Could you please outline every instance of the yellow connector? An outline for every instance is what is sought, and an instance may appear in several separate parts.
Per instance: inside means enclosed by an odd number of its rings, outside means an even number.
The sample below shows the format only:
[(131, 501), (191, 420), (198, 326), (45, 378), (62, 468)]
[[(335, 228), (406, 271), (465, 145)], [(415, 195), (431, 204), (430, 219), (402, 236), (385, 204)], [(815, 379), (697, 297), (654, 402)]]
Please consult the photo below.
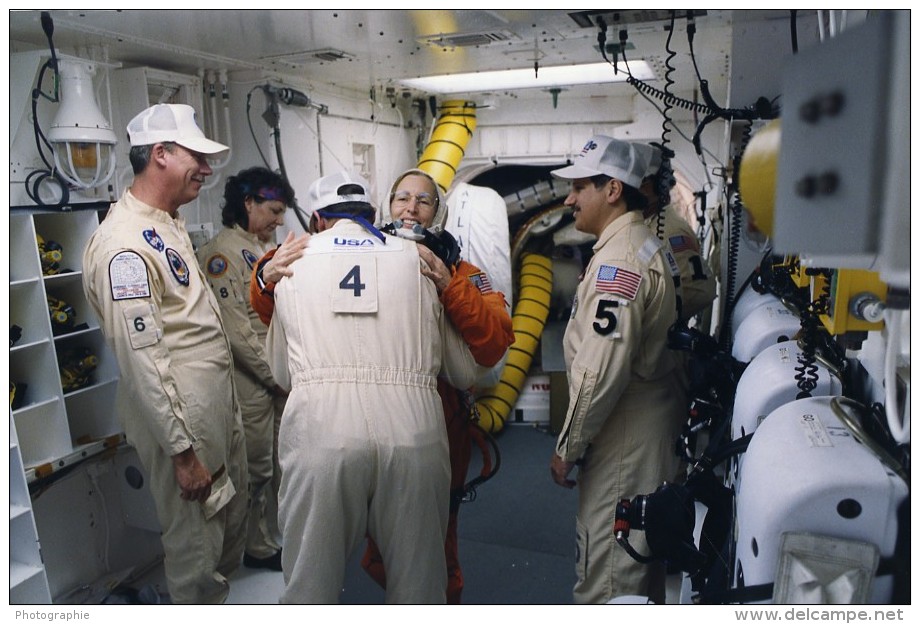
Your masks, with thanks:
[(790, 274), (791, 281), (799, 288), (808, 288), (811, 284), (811, 276), (806, 274), (806, 269), (800, 263), (798, 257), (794, 256), (786, 256), (786, 263), (792, 270)]
[(823, 289), (828, 288), (829, 298), (826, 313), (820, 315), (820, 319), (830, 334), (839, 335), (849, 332), (881, 330), (884, 326), (882, 315), (887, 293), (887, 285), (880, 280), (877, 272), (853, 269), (838, 269), (833, 272), (829, 284), (824, 276), (818, 275), (814, 277), (814, 293), (821, 293)]

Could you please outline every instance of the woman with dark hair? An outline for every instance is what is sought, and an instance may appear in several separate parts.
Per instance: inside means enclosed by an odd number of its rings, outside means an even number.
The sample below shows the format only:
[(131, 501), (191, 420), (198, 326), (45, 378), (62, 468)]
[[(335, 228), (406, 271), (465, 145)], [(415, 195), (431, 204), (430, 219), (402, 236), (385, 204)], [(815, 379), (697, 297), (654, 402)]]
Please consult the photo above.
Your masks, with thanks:
[(253, 264), (268, 251), (276, 247), (275, 229), (284, 223), (285, 209), (294, 203), (294, 191), (282, 176), (263, 167), (252, 167), (228, 178), (225, 186), (222, 213), (223, 229), (197, 252), (199, 262), (217, 298), (231, 346), (234, 366), (234, 381), (241, 409), (245, 434), (250, 485), (250, 503), (244, 563), (248, 567), (281, 570), (280, 548), (274, 537), (277, 533), (277, 491), (281, 476), (277, 464), (277, 434), (288, 390), (276, 383), (266, 359), (264, 346), (267, 329), (249, 304), (248, 287)]

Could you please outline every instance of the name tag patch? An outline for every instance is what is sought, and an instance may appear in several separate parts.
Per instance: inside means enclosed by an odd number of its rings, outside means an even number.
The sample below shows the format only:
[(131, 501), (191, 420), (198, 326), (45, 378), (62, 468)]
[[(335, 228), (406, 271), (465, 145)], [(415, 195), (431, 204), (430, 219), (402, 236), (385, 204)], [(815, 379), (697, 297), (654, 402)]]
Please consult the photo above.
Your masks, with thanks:
[(113, 300), (122, 300), (138, 298), (147, 298), (151, 296), (149, 281), (146, 264), (140, 255), (133, 251), (122, 251), (114, 256), (109, 264), (109, 278)]

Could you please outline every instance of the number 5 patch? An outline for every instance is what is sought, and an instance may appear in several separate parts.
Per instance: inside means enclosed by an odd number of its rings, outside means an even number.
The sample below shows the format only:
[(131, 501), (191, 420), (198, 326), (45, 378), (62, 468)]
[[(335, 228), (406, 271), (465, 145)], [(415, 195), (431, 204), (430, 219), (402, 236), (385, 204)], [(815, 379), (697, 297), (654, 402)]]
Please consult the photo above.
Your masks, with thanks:
[(123, 312), (128, 336), (133, 349), (140, 349), (155, 344), (159, 341), (161, 334), (157, 328), (153, 312), (153, 306), (148, 303), (138, 303), (124, 308)]
[(376, 257), (362, 257), (357, 254), (346, 254), (333, 259), (333, 274), (335, 278), (332, 282), (333, 293), (331, 299), (333, 313), (362, 314), (376, 313), (378, 308), (378, 296), (376, 262)]
[(592, 326), (595, 332), (602, 336), (609, 336), (616, 339), (619, 335), (614, 333), (617, 327), (617, 318), (613, 310), (619, 307), (619, 302), (611, 300), (599, 299), (595, 315), (595, 321)]

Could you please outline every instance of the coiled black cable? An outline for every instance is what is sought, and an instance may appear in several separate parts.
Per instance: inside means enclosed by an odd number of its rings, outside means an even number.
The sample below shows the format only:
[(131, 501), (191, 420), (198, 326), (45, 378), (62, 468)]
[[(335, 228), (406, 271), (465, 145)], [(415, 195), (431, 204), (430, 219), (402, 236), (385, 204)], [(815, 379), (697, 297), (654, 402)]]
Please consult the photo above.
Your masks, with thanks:
[[(696, 114), (707, 115), (698, 126), (692, 141), (698, 155), (702, 153), (700, 137), (706, 126), (716, 119), (743, 119), (751, 121), (758, 119), (773, 119), (778, 115), (770, 102), (764, 98), (760, 98), (753, 107), (740, 109), (734, 108), (723, 108), (716, 103), (710, 91), (708, 81), (702, 78), (696, 60), (693, 44), (695, 25), (692, 19), (688, 18), (687, 32), (691, 58), (696, 72), (704, 104), (688, 100), (652, 86), (632, 76), (626, 62), (627, 74), (626, 82), (647, 97), (662, 101), (668, 108), (679, 108), (692, 111)], [(669, 70), (666, 76), (666, 80), (670, 79), (669, 73), (674, 69), (668, 64)], [(623, 50), (624, 63), (626, 61), (625, 46), (621, 46)], [(673, 22), (668, 39), (669, 43), (673, 28)], [(599, 26), (607, 26), (599, 19)]]
[(801, 351), (797, 359), (798, 364), (795, 368), (795, 377), (799, 391), (795, 399), (808, 398), (817, 386), (818, 376), (818, 369), (816, 362), (817, 333), (819, 329), (819, 315), (826, 313), (830, 295), (830, 287), (831, 273), (824, 269), (807, 269), (805, 274), (824, 277), (824, 284), (819, 295), (801, 310), (801, 329), (799, 343)]
[[(25, 184), (26, 192), (28, 196), (35, 204), (43, 207), (58, 210), (69, 204), (70, 200), (70, 189), (66, 183), (57, 172), (44, 170), (34, 170), (26, 177)], [(45, 202), (41, 197), (40, 189), (43, 184), (50, 181), (60, 189), (60, 198), (55, 202), (50, 204)]]
[[(742, 133), (741, 142), (735, 158), (734, 174), (731, 181), (733, 196), (730, 215), (729, 252), (727, 261), (726, 290), (726, 301), (725, 310), (732, 309), (738, 296), (734, 291), (736, 278), (741, 229), (741, 223), (743, 208), (737, 182), (740, 169), (741, 156), (746, 148), (752, 133), (753, 120), (747, 120)], [(721, 346), (728, 351), (731, 334), (731, 317), (727, 316), (724, 320), (721, 336)]]
[(795, 368), (795, 378), (799, 391), (795, 399), (810, 398), (817, 385), (818, 378), (815, 353), (816, 339), (816, 334), (818, 327), (818, 318), (810, 307), (802, 311), (801, 320), (801, 330), (799, 344), (801, 351), (797, 357), (798, 364)]
[(671, 132), (672, 120), (669, 114), (673, 106), (671, 102), (674, 98), (673, 94), (671, 90), (675, 82), (672, 75), (676, 69), (672, 63), (676, 55), (676, 51), (671, 48), (671, 42), (674, 30), (676, 12), (672, 10), (671, 15), (670, 28), (666, 41), (665, 48), (667, 55), (665, 62), (666, 69), (664, 77), (665, 81), (664, 92), (669, 96), (664, 102), (664, 108), (662, 112), (663, 117), (661, 127), (662, 127), (661, 142), (663, 148), (667, 148), (669, 141), (669, 136)]
[(692, 110), (704, 114), (708, 114), (712, 112), (706, 105), (690, 101), (667, 93), (641, 80), (629, 75), (626, 82), (631, 85), (639, 91), (663, 102), (671, 106), (687, 110)]
[[(626, 31), (622, 30), (620, 34), (621, 43), (620, 50), (622, 52), (627, 74), (626, 82), (632, 86), (638, 91), (648, 97), (661, 101), (668, 107), (692, 110), (698, 113), (707, 114), (713, 112), (708, 106), (687, 100), (674, 95), (668, 91), (659, 89), (633, 76), (630, 71), (626, 57), (625, 49)], [(607, 26), (602, 18), (598, 18), (598, 42), (604, 62), (611, 63), (607, 57), (605, 47)], [(670, 55), (666, 63), (669, 67), (665, 80), (670, 80), (668, 87), (675, 82), (670, 79), (670, 74), (674, 71), (674, 67), (669, 64), (676, 54), (669, 50)], [(668, 38), (669, 44), (674, 28), (674, 12), (672, 11), (671, 29)], [(614, 57), (613, 64), (616, 72), (616, 57)]]

